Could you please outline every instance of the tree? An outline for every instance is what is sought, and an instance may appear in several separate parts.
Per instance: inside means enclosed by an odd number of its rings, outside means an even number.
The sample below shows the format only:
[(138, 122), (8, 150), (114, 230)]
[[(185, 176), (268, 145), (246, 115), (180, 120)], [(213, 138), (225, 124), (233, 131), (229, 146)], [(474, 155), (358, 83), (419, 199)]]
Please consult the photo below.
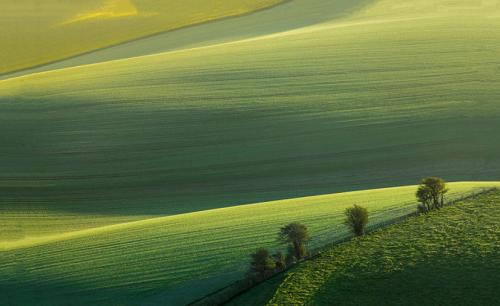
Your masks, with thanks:
[(419, 186), (417, 191), (416, 194), (417, 199), (421, 204), (417, 206), (418, 209), (420, 213), (426, 213), (432, 210), (432, 200), (431, 193), (428, 187), (424, 185), (420, 185), (422, 186)]
[(297, 260), (303, 259), (305, 255), (305, 248), (304, 244), (305, 244), (311, 241), (311, 237), (309, 235), (308, 230), (306, 226), (298, 222), (293, 222), (280, 229), (277, 239), (279, 243), (286, 244), (291, 243), (293, 247), (294, 255)]
[(285, 256), (283, 252), (279, 251), (272, 255), (272, 259), (274, 260), (276, 267), (281, 269), (285, 264)]
[(352, 233), (356, 236), (361, 236), (365, 234), (365, 228), (369, 221), (369, 215), (367, 209), (358, 205), (354, 205), (354, 207), (347, 208), (345, 211), (346, 219), (343, 223), (349, 227), (350, 227)]
[(426, 212), (436, 209), (438, 209), (444, 206), (444, 194), (448, 192), (449, 190), (445, 181), (439, 178), (435, 177), (429, 177), (423, 179), (418, 187), (416, 194), (417, 199), (425, 208)]
[(249, 274), (258, 273), (263, 275), (264, 276), (272, 269), (275, 267), (275, 263), (270, 257), (270, 252), (263, 248), (260, 248), (255, 252), (251, 254), (252, 261), (250, 262), (251, 266), (249, 272)]

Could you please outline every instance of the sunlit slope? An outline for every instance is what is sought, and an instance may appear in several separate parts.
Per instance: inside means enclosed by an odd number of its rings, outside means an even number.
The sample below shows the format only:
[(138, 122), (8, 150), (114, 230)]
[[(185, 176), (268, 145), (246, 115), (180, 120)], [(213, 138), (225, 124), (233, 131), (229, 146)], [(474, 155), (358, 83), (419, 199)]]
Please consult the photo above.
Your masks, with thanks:
[(499, 19), (466, 15), (450, 16), (396, 21), (372, 20), (318, 26), (243, 42), (170, 53), (33, 75), (0, 82), (1, 187), (2, 204), (16, 207), (25, 203), (48, 208), (113, 214), (125, 209), (132, 214), (173, 214), (227, 206), (341, 191), (413, 184), (425, 176), (434, 175), (449, 180), (495, 180), (500, 174), (498, 121), (500, 89), (498, 68), (500, 63)]
[(315, 260), (307, 263), (292, 272), (281, 285), (274, 297), (267, 305), (379, 305), (494, 305), (500, 296), (497, 285), (500, 280), (498, 251), (499, 237), (498, 217), (500, 216), (500, 192), (493, 193), (409, 221), (343, 245)]
[(0, 212), (0, 222), (2, 225), (0, 229), (0, 244), (3, 242), (11, 242), (28, 239), (35, 237), (45, 237), (70, 233), (83, 230), (102, 227), (117, 224), (147, 219), (154, 217), (138, 213), (137, 215), (131, 215), (124, 211), (115, 215), (83, 213), (74, 212), (70, 213), (45, 209), (42, 207), (32, 207), (29, 205), (24, 205), (19, 209), (7, 208), (2, 205), (2, 209)]
[[(0, 288), (4, 291), (0, 295), (0, 303), (10, 305), (108, 305), (111, 299), (114, 305), (135, 305), (168, 301), (167, 305), (182, 305), (230, 283), (242, 276), (247, 267), (248, 254), (258, 247), (276, 248), (275, 237), (280, 227), (292, 221), (300, 221), (307, 225), (315, 239), (310, 248), (327, 243), (346, 233), (345, 227), (341, 226), (343, 209), (354, 204), (362, 204), (370, 210), (372, 225), (415, 210), (414, 194), (416, 185), (396, 188), (361, 191), (255, 204), (153, 219), (45, 237), (35, 237), (13, 242), (0, 242)], [(494, 186), (499, 186), (498, 182), (487, 182), (471, 183), (450, 183), (450, 196), (456, 198), (462, 195)]]
[(29, 0), (2, 0), (0, 4), (0, 40), (2, 47), (0, 51), (0, 74), (11, 71), (46, 63), (155, 33), (199, 22), (240, 14), (278, 3), (280, 0), (219, 1), (185, 0), (181, 1), (139, 0), (88, 0), (84, 1), (74, 0), (67, 1), (47, 0), (43, 1)]
[(329, 21), (343, 19), (365, 6), (374, 0), (294, 0), (292, 1), (283, 1), (266, 9), (254, 11), (250, 14), (238, 15), (238, 18), (225, 18), (217, 19), (217, 22), (204, 22), (201, 26), (183, 27), (173, 31), (167, 31), (160, 34), (127, 42), (93, 52), (81, 55), (38, 67), (34, 67), (0, 76), (0, 80), (35, 73), (108, 61), (135, 57), (203, 46), (261, 36), (296, 29)]
[(210, 45), (276, 33), (331, 21), (343, 23), (347, 20), (360, 20), (375, 19), (387, 21), (389, 19), (442, 17), (444, 15), (475, 15), (479, 17), (495, 18), (499, 16), (499, 4), (497, 0), (481, 1), (406, 1), (402, 2), (390, 0), (381, 1), (371, 0), (295, 0), (279, 2), (279, 5), (273, 5), (271, 10), (260, 10), (254, 14), (245, 14), (244, 18), (226, 18), (194, 27), (182, 27), (182, 30), (164, 32), (160, 35), (156, 35), (107, 48), (61, 61), (0, 76), (0, 80), (28, 74), (107, 61), (160, 53), (169, 51)]

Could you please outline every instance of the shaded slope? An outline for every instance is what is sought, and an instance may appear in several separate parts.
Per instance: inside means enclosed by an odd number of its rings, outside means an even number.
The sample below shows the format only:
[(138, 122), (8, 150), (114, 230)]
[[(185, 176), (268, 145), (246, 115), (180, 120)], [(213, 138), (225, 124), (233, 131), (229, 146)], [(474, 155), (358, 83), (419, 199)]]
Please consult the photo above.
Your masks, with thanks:
[(400, 224), (346, 244), (325, 254), (319, 259), (309, 262), (294, 270), (282, 284), (272, 301), (267, 305), (362, 305), (366, 304), (377, 305), (494, 305), (500, 296), (497, 285), (500, 280), (498, 270), (499, 233), (498, 228), (500, 193), (498, 192), (462, 203)]

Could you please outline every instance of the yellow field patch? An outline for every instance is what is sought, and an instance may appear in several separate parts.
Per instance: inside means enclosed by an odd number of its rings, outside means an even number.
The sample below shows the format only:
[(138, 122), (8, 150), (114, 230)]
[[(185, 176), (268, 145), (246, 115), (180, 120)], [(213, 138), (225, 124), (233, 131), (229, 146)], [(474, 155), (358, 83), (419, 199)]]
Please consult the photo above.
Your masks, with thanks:
[(137, 10), (135, 6), (128, 0), (108, 0), (96, 9), (89, 12), (83, 13), (78, 14), (72, 18), (66, 21), (59, 24), (60, 25), (64, 25), (76, 22), (89, 20), (100, 19), (107, 19), (121, 17), (129, 16), (133, 16), (137, 15)]

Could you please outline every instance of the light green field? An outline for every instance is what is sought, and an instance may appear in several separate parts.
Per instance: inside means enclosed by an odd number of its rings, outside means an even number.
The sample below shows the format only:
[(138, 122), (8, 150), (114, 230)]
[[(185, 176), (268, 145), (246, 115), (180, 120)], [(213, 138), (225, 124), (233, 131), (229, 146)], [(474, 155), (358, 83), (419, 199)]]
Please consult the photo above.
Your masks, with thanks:
[[(272, 300), (266, 305), (456, 305), (495, 305), (499, 297), (498, 285), (499, 279), (499, 234), (498, 219), (500, 215), (500, 192), (495, 193), (462, 203), (397, 225), (374, 233), (361, 239), (354, 240), (324, 254), (318, 259), (308, 262), (291, 272), (281, 284)], [(239, 306), (252, 304), (244, 302), (245, 296), (241, 296)], [(251, 293), (245, 297), (251, 300)], [(258, 290), (252, 293), (259, 296)]]
[[(107, 305), (109, 300), (116, 301), (116, 305), (131, 305), (168, 300), (168, 305), (181, 305), (239, 279), (248, 267), (246, 261), (251, 252), (261, 246), (276, 249), (275, 239), (280, 227), (292, 221), (300, 221), (308, 226), (315, 239), (310, 248), (327, 243), (347, 233), (341, 224), (345, 208), (354, 204), (362, 204), (369, 209), (373, 223), (381, 222), (415, 210), (414, 194), (416, 186), (352, 192), (247, 205), (152, 219), (44, 237), (27, 237), (23, 240), (0, 242), (0, 283), (5, 292), (0, 303), (19, 305), (28, 305), (34, 301), (49, 305), (63, 305), (71, 301), (72, 305)], [(500, 186), (498, 182), (480, 182), (476, 183), (451, 183), (451, 197), (455, 197), (492, 186)], [(63, 225), (59, 225), (60, 232), (68, 228)]]
[(0, 74), (11, 71), (38, 65), (83, 53), (166, 30), (215, 19), (242, 14), (278, 3), (278, 0), (214, 1), (190, 0), (177, 1), (143, 0), (69, 0), (65, 1), (51, 0), (2, 0), (0, 4), (0, 39), (2, 47), (0, 51)]

